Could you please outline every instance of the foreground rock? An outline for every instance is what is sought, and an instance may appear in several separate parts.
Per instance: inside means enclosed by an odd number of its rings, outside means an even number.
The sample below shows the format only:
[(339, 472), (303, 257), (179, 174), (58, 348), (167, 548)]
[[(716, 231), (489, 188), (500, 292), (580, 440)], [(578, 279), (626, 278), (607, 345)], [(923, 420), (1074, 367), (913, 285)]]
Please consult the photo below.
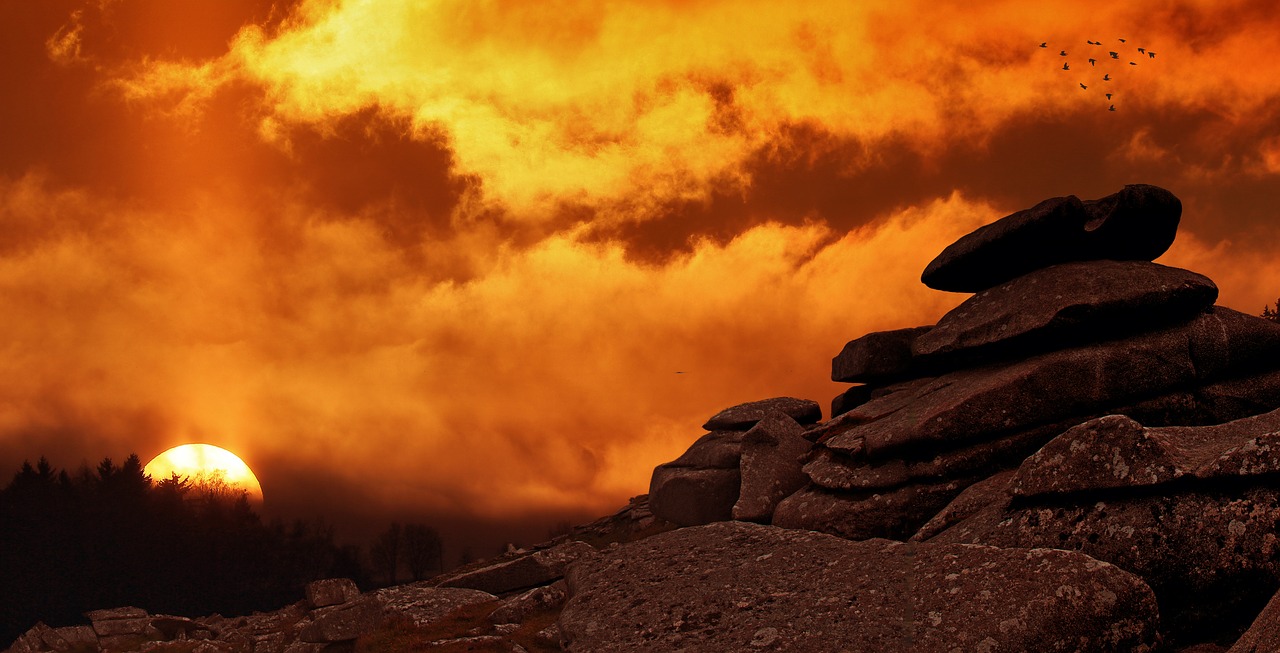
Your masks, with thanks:
[(1157, 615), (1153, 595), (1139, 579), (1115, 567), (1075, 553), (1046, 549), (997, 549), (989, 547), (910, 545), (882, 540), (852, 542), (821, 534), (742, 523), (725, 523), (674, 531), (620, 547), (596, 561), (571, 568), (568, 578), (570, 597), (558, 621), (568, 651), (949, 651), (956, 650), (1019, 651), (1146, 651), (1156, 644)]

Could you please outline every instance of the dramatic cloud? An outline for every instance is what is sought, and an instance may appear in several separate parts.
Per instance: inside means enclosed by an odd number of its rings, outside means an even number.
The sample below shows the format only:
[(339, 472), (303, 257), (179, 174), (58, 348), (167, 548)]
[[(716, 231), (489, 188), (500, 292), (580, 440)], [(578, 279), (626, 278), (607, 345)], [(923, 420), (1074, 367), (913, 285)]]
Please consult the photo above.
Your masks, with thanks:
[[(260, 474), (269, 511), (365, 518), (415, 514), (509, 522), (521, 516), (597, 515), (646, 490), (650, 469), (684, 450), (709, 415), (733, 403), (785, 394), (827, 401), (841, 389), (827, 380), (829, 358), (864, 332), (932, 322), (964, 296), (929, 291), (917, 282), (924, 265), (954, 237), (1055, 194), (1099, 198), (1135, 181), (1165, 185), (1185, 200), (1182, 234), (1163, 262), (1204, 272), (1220, 284), (1223, 304), (1254, 313), (1280, 293), (1275, 206), (1280, 204), (1280, 62), (1263, 54), (1280, 47), (1280, 21), (1269, 1), (1076, 2), (1069, 11), (1048, 3), (986, 2), (952, 8), (911, 0), (892, 3), (590, 2), (202, 1), (54, 1), (0, 4), (0, 66), (12, 97), (0, 109), (0, 312), (11, 317), (0, 329), (0, 457), (5, 466), (44, 454), (61, 465), (134, 451), (147, 456), (184, 441), (207, 441), (238, 452)], [(1130, 61), (1086, 62), (1091, 50), (1122, 49)]]

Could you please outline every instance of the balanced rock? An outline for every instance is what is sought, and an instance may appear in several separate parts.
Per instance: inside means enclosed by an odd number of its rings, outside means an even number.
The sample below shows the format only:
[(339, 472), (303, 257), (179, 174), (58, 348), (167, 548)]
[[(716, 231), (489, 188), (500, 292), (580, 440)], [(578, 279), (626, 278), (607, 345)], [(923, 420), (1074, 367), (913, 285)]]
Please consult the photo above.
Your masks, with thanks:
[(800, 424), (811, 424), (821, 420), (821, 408), (815, 401), (786, 397), (777, 397), (768, 399), (744, 403), (726, 409), (713, 416), (702, 427), (708, 431), (727, 430), (746, 431), (773, 411), (787, 415)]
[(1139, 184), (1126, 186), (1119, 192), (1101, 199), (1084, 202), (1073, 196), (1054, 198), (1005, 217), (968, 234), (949, 246), (926, 267), (921, 280), (931, 288), (947, 291), (978, 292), (1035, 270), (1066, 262), (1103, 259), (1151, 261), (1163, 254), (1173, 242), (1182, 211), (1181, 201), (1171, 193), (1159, 187)]
[(992, 651), (1148, 651), (1156, 644), (1157, 610), (1150, 589), (1130, 573), (1080, 554), (1049, 549), (999, 549), (990, 547), (917, 545), (879, 540), (852, 542), (825, 535), (738, 522), (680, 529), (616, 548), (597, 561), (573, 567), (567, 577), (570, 598), (558, 619), (566, 650), (577, 652), (612, 651), (794, 651), (798, 652), (987, 650)]
[(912, 340), (911, 353), (919, 359), (944, 358), (965, 354), (971, 360), (996, 353), (1032, 354), (1094, 340), (1108, 339), (1187, 320), (1213, 305), (1219, 290), (1207, 277), (1187, 271), (1142, 261), (1084, 261), (1057, 265), (1037, 270), (974, 295), (941, 318), (937, 325)]

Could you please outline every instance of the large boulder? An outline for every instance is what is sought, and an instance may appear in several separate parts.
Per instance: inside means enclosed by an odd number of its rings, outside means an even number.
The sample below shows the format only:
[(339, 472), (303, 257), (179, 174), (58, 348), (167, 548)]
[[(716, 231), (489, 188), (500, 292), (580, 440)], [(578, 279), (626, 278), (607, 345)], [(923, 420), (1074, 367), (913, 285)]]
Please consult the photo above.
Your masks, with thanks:
[(733, 507), (738, 500), (741, 481), (739, 468), (745, 431), (714, 431), (699, 438), (688, 450), (675, 460), (656, 467), (652, 475), (649, 493), (649, 505), (654, 516), (681, 526), (690, 526), (731, 519)]
[(558, 619), (566, 650), (575, 652), (728, 651), (770, 650), (812, 653), (856, 651), (1149, 651), (1155, 643), (1158, 617), (1151, 591), (1137, 578), (1117, 568), (1076, 553), (1049, 549), (997, 549), (992, 547), (915, 545), (879, 540), (852, 542), (821, 534), (738, 522), (730, 522), (669, 532), (614, 549), (598, 561), (573, 567), (567, 579), (571, 596)]
[(1181, 202), (1171, 193), (1159, 187), (1139, 184), (1126, 186), (1119, 192), (1098, 200), (1083, 202), (1074, 196), (1054, 198), (1000, 219), (961, 238), (947, 248), (926, 267), (921, 279), (931, 289), (960, 292), (978, 292), (1038, 269), (1066, 262), (1103, 259), (1151, 261), (1163, 254), (1173, 242), (1181, 215)]
[(919, 359), (958, 358), (977, 361), (979, 356), (1037, 353), (1075, 344), (1124, 336), (1193, 317), (1213, 304), (1219, 291), (1211, 280), (1193, 272), (1142, 261), (1089, 261), (1061, 264), (1037, 270), (974, 295), (942, 317), (936, 326), (912, 340), (911, 353)]
[(1274, 653), (1280, 650), (1280, 593), (1276, 594), (1267, 604), (1248, 629), (1234, 644), (1226, 653)]
[[(1218, 426), (1145, 428), (1126, 417), (1109, 416), (1069, 430), (1022, 464), (1004, 489), (992, 486), (965, 498), (966, 505), (943, 509), (945, 524), (933, 520), (918, 532), (915, 539), (939, 543), (966, 543), (1010, 547), (1050, 546), (1082, 552), (1142, 576), (1156, 593), (1172, 641), (1189, 643), (1228, 636), (1248, 626), (1248, 620), (1280, 586), (1280, 548), (1275, 527), (1280, 521), (1280, 490), (1274, 486), (1280, 410)], [(975, 499), (987, 499), (987, 505), (975, 510)]]

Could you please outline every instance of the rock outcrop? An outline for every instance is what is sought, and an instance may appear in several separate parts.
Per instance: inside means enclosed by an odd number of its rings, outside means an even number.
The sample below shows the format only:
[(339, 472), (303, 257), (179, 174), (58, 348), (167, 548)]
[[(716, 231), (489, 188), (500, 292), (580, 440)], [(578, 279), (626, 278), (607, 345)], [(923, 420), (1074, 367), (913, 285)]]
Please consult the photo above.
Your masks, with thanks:
[[(1280, 435), (1271, 412), (1280, 407), (1280, 324), (1214, 305), (1218, 288), (1202, 275), (1149, 262), (1170, 247), (1182, 208), (1174, 195), (1152, 186), (1129, 186), (1113, 196), (1089, 202), (1060, 197), (1004, 218), (957, 241), (932, 262), (922, 278), (933, 288), (977, 293), (931, 325), (872, 333), (849, 342), (832, 361), (832, 380), (857, 384), (835, 399), (830, 419), (804, 427), (803, 438), (814, 445), (797, 462), (806, 482), (774, 505), (770, 519), (752, 513), (751, 520), (789, 529), (818, 531), (857, 541), (875, 538), (1080, 551), (1133, 573), (1154, 589), (1171, 644), (1230, 639), (1280, 586), (1276, 525), (1280, 523), (1280, 495), (1267, 484), (1280, 476)], [(655, 470), (651, 501), (683, 527), (736, 518), (731, 507), (745, 487), (742, 439), (712, 433), (674, 462)], [(675, 469), (688, 470), (686, 484), (716, 474), (716, 492), (668, 491)], [(770, 467), (779, 487), (795, 485), (796, 465)], [(711, 442), (732, 441), (733, 453), (710, 457)]]

